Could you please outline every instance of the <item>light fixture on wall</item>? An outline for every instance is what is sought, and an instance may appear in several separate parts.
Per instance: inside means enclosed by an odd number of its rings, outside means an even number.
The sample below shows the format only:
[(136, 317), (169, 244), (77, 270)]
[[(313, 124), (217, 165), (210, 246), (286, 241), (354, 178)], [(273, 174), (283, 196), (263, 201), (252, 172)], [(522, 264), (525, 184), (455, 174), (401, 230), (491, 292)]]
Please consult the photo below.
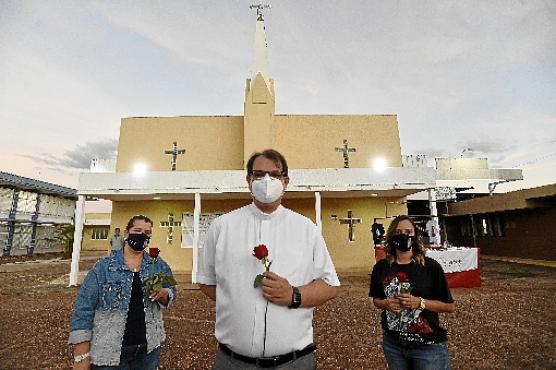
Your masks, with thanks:
[(134, 164), (133, 169), (133, 174), (136, 176), (143, 176), (147, 173), (148, 169), (146, 164), (142, 162), (138, 162)]
[(373, 168), (380, 172), (384, 171), (387, 167), (387, 161), (382, 157), (377, 157), (373, 162)]

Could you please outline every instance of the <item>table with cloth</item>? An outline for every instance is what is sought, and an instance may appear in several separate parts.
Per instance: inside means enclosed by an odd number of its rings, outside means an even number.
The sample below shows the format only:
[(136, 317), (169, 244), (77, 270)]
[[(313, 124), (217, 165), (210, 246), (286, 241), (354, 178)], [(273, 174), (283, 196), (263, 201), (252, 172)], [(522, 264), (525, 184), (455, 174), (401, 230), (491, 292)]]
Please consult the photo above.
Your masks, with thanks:
[(427, 249), (426, 256), (435, 259), (443, 268), (449, 287), (453, 288), (466, 287), (464, 288), (480, 287), (481, 285), (479, 262), (479, 248), (455, 247), (441, 249)]

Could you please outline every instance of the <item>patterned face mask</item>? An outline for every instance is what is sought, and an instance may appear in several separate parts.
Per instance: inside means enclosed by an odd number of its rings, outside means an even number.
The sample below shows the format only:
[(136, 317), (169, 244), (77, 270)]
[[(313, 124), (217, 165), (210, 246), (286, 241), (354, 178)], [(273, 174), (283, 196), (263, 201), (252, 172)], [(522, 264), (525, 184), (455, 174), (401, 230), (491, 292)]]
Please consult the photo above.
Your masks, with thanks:
[(398, 235), (393, 235), (391, 239), (392, 243), (395, 247), (397, 249), (402, 252), (406, 252), (410, 250), (415, 242), (415, 236), (410, 236), (406, 234), (396, 234)]
[(143, 233), (139, 233), (141, 234), (129, 234), (127, 238), (125, 240), (130, 246), (133, 250), (137, 251), (141, 251), (148, 246), (150, 239), (150, 237)]

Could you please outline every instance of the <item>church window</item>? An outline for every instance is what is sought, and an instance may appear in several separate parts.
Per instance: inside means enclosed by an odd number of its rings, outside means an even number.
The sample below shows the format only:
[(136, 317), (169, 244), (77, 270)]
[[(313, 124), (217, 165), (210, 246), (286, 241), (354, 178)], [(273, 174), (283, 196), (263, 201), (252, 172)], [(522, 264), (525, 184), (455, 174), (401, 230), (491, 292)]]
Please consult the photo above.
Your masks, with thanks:
[(91, 238), (93, 240), (107, 240), (108, 238), (109, 228), (107, 227), (95, 227), (94, 229), (93, 227)]

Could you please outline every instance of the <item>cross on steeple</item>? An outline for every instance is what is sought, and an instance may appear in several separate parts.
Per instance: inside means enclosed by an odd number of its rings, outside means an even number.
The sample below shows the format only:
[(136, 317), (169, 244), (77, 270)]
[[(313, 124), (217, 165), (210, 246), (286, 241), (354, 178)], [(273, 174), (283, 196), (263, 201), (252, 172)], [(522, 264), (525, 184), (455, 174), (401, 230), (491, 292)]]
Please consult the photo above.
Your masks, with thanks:
[(180, 221), (174, 221), (174, 217), (173, 213), (169, 213), (168, 216), (168, 221), (160, 221), (160, 227), (165, 228), (167, 228), (167, 239), (166, 237), (167, 244), (172, 244), (173, 236), (173, 227), (181, 227), (182, 222)]
[(340, 224), (343, 224), (348, 225), (349, 231), (348, 238), (348, 242), (351, 242), (350, 243), (355, 241), (355, 232), (354, 230), (355, 224), (363, 223), (361, 218), (353, 218), (353, 214), (351, 210), (347, 210), (347, 218), (342, 218), (338, 219)]
[(343, 154), (344, 164), (344, 168), (349, 168), (349, 152), (356, 152), (356, 148), (349, 148), (347, 139), (343, 139), (343, 146), (341, 147), (336, 147), (335, 150), (337, 152), (342, 152)]
[(172, 155), (171, 162), (171, 170), (174, 171), (176, 170), (177, 158), (178, 155), (182, 155), (187, 151), (184, 149), (178, 149), (177, 146), (177, 142), (173, 142), (172, 149), (173, 150), (165, 150), (163, 154)]
[(257, 21), (263, 21), (263, 12), (262, 14), (263, 9), (270, 9), (271, 7), (270, 5), (264, 4), (264, 5), (260, 3), (258, 4), (254, 4), (249, 6), (250, 9), (256, 9), (257, 15)]

